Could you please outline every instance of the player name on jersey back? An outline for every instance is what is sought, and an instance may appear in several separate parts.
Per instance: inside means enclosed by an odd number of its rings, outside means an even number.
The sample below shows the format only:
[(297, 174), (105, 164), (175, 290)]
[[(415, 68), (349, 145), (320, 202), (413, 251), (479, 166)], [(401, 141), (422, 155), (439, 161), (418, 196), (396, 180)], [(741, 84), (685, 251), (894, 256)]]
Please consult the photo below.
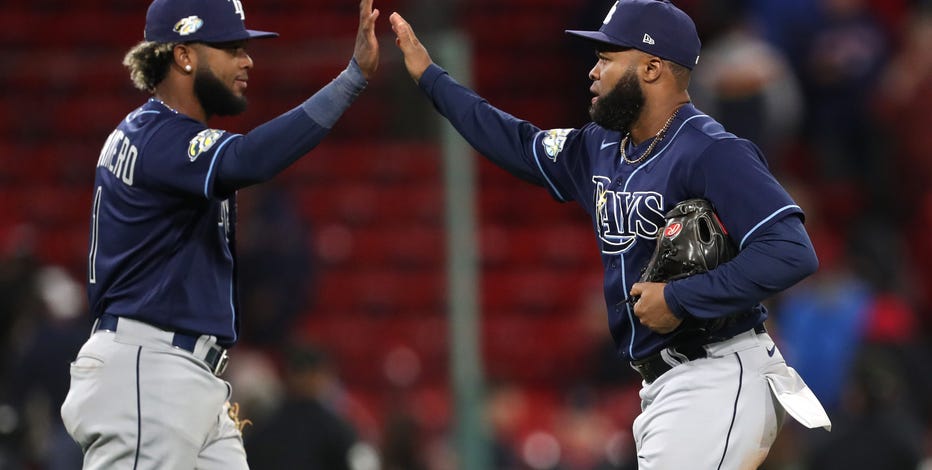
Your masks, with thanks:
[(116, 129), (108, 138), (101, 151), (97, 165), (99, 167), (104, 167), (124, 183), (129, 186), (133, 185), (136, 160), (138, 153), (138, 149), (120, 129)]

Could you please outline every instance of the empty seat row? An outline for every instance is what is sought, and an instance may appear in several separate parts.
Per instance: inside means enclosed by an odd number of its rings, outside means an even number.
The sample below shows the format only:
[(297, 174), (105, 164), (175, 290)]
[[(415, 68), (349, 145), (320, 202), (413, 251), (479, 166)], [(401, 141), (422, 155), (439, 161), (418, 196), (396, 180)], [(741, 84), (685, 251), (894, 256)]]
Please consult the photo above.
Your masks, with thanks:
[(443, 305), (446, 297), (445, 279), (432, 269), (425, 269), (404, 271), (385, 266), (374, 265), (369, 267), (356, 266), (349, 269), (321, 269), (316, 290), (317, 308), (333, 311), (347, 311), (355, 315), (400, 314), (408, 312), (432, 311)]
[(430, 183), (439, 180), (442, 165), (440, 150), (435, 144), (423, 142), (363, 141), (359, 142), (349, 141), (325, 140), (308, 155), (288, 169), (279, 178), (286, 183), (297, 185), (333, 182), (378, 182), (414, 184)]
[[(302, 333), (338, 358), (342, 364), (366, 363), (354, 371), (361, 376), (349, 378), (360, 381), (382, 380), (387, 368), (404, 366), (414, 368), (415, 379), (429, 381), (439, 374), (447, 374), (449, 370), (451, 325), (444, 310), (438, 309), (435, 314), (407, 315), (403, 313), (388, 315), (361, 315), (348, 312), (330, 314), (322, 312), (310, 314), (302, 326)], [(507, 314), (484, 314), (478, 319), (480, 350), (488, 376), (498, 379), (546, 383), (580, 378), (587, 370), (583, 365), (593, 348), (593, 339), (585, 334), (581, 315), (569, 313), (559, 316), (541, 317), (518, 312)]]
[(300, 211), (313, 225), (324, 225), (334, 223), (344, 224), (365, 230), (365, 226), (375, 225), (371, 229), (376, 230), (383, 224), (397, 224), (404, 225), (419, 223), (435, 226), (442, 221), (443, 207), (442, 188), (434, 182), (409, 186), (397, 184), (383, 186), (353, 182), (343, 182), (325, 185), (293, 185), (291, 188)]

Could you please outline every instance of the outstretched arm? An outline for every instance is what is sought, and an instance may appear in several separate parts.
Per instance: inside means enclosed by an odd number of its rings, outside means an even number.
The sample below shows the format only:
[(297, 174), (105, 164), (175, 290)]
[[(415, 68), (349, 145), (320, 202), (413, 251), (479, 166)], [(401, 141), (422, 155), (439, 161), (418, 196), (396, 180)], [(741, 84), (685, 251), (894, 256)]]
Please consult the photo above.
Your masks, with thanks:
[(534, 146), (537, 139), (542, 138), (540, 129), (529, 122), (517, 118), (491, 105), (472, 90), (457, 82), (432, 61), (428, 51), (416, 36), (410, 24), (399, 13), (392, 13), (389, 18), (396, 36), (396, 44), (403, 53), (406, 69), (421, 89), (432, 101), (435, 107), (477, 151), (519, 178), (541, 186), (546, 186), (546, 177), (542, 172), (539, 159), (543, 151), (536, 153)]
[(233, 136), (220, 159), (212, 194), (223, 197), (235, 190), (271, 179), (316, 146), (327, 134), (340, 117), (365, 87), (368, 79), (379, 66), (379, 47), (373, 28), (380, 11), (372, 9), (373, 0), (360, 0), (359, 22), (353, 56), (347, 68), (336, 78), (299, 106), (263, 124), (244, 136)]

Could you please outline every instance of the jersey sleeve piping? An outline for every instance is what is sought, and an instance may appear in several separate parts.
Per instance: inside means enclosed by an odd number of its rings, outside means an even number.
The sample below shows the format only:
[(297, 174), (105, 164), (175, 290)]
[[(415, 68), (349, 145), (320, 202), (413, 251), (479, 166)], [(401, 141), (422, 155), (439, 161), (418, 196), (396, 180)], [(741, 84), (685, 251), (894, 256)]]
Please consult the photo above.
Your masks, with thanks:
[(234, 134), (220, 145), (218, 147), (214, 152), (211, 161), (204, 184), (204, 196), (209, 199), (210, 195), (209, 191), (214, 171), (220, 151), (230, 142), (235, 139), (243, 136), (240, 134)]
[(788, 205), (774, 211), (772, 214), (762, 220), (748, 231), (748, 232), (742, 239), (739, 245), (739, 250), (743, 248), (745, 243), (750, 236), (758, 229), (781, 213), (791, 210), (803, 210), (797, 205)]
[(233, 342), (237, 342), (238, 338), (236, 324), (236, 318), (238, 313), (235, 306), (234, 297), (233, 293), (235, 289), (234, 282), (232, 278), (230, 280), (230, 306), (232, 315), (231, 316), (231, 327)]
[(127, 124), (131, 123), (134, 119), (140, 116), (150, 114), (160, 114), (160, 111), (154, 110), (148, 110), (144, 111), (141, 111), (128, 114), (124, 120)]
[(559, 190), (553, 183), (550, 178), (543, 169), (541, 164), (539, 158), (536, 145), (539, 137), (543, 134), (543, 131), (539, 131), (535, 136), (532, 142), (532, 146), (534, 158), (539, 171), (555, 194), (561, 202), (566, 202), (566, 199)]
[[(629, 292), (623, 292), (625, 303), (624, 301), (625, 310), (630, 325), (631, 333), (628, 348), (628, 355), (630, 360), (636, 359), (633, 349), (634, 342), (637, 331), (634, 321), (634, 317), (632, 309), (632, 304), (628, 303), (629, 297)], [(627, 285), (627, 275), (628, 275), (624, 258), (624, 254), (621, 254), (620, 267), (621, 265), (622, 286)]]
[(636, 333), (636, 326), (634, 322), (634, 316), (631, 311), (631, 306), (626, 303), (626, 308), (625, 306), (630, 327), (632, 333), (629, 342), (628, 347), (628, 351), (629, 359), (632, 360), (639, 359), (635, 355), (633, 350), (633, 346)]

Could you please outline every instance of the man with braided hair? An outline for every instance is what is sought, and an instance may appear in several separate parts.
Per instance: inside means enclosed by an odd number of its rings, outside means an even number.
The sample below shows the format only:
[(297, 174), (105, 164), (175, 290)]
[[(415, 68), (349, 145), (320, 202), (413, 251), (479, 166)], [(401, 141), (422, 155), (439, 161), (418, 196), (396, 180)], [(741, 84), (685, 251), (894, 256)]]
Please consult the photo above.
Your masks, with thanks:
[(245, 93), (253, 62), (246, 48), (251, 39), (274, 37), (276, 33), (246, 29), (242, 0), (154, 0), (147, 10), (144, 41), (133, 48), (124, 58), (134, 84), (153, 96), (121, 120), (102, 148), (97, 165), (90, 221), (88, 268), (88, 304), (95, 320), (92, 333), (71, 365), (71, 387), (60, 411), (67, 431), (83, 447), (85, 468), (248, 469), (235, 408), (229, 405), (230, 385), (220, 377), (227, 363), (227, 350), (237, 342), (239, 335), (235, 244), (236, 190), (270, 179), (317, 145), (365, 86), (379, 64), (374, 25), (379, 12), (372, 7), (373, 0), (360, 0), (359, 23), (352, 59), (339, 76), (295, 108), (242, 135), (207, 127), (212, 116), (238, 114), (246, 109)]
[[(604, 289), (611, 330), (619, 355), (642, 375), (642, 411), (633, 424), (639, 469), (755, 469), (764, 460), (787, 412), (808, 427), (830, 427), (830, 422), (820, 404), (796, 372), (786, 364), (763, 325), (767, 312), (760, 302), (815, 272), (818, 261), (803, 225), (803, 213), (770, 172), (757, 146), (732, 134), (692, 105), (686, 87), (699, 58), (700, 44), (693, 20), (667, 0), (619, 0), (611, 7), (599, 31), (567, 31), (593, 45), (598, 61), (588, 74), (592, 81), (591, 122), (579, 129), (544, 130), (495, 108), (434, 64), (410, 26), (397, 12), (389, 17), (409, 74), (438, 109), (477, 151), (520, 178), (546, 188), (558, 202), (575, 201), (591, 216), (604, 267)], [(738, 252), (733, 258), (724, 257), (709, 270), (666, 282), (637, 282), (666, 226), (665, 218), (682, 200), (706, 200)]]

